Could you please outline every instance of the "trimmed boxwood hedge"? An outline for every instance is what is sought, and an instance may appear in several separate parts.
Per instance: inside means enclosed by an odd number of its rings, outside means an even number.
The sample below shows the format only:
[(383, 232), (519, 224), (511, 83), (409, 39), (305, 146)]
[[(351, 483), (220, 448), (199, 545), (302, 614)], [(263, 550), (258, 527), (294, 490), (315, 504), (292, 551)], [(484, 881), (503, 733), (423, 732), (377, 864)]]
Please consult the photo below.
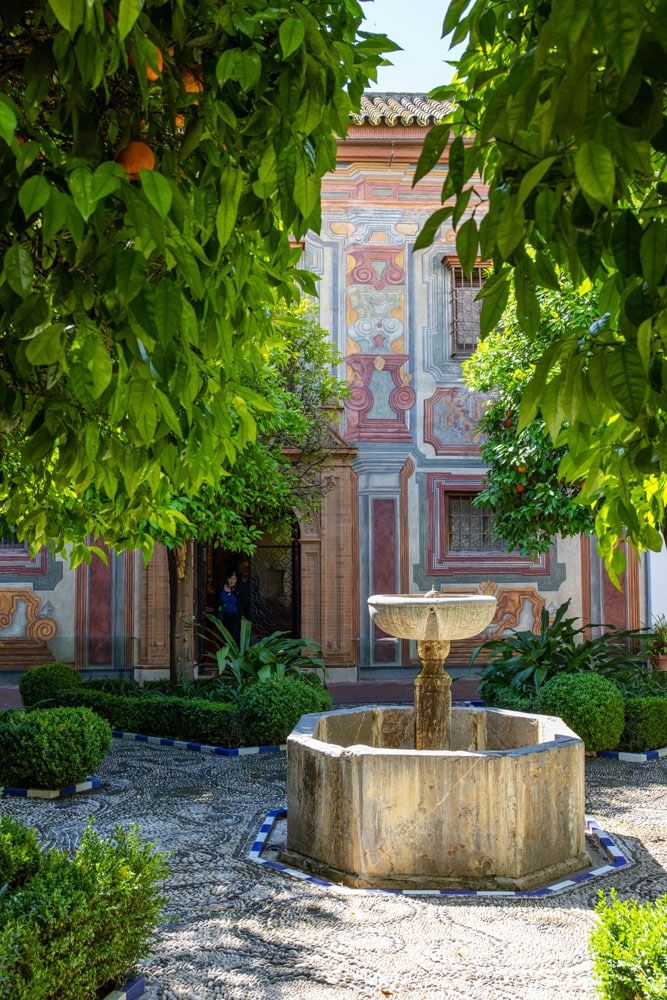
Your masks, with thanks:
[(543, 685), (538, 695), (538, 710), (545, 714), (560, 717), (583, 740), (587, 751), (614, 750), (618, 745), (624, 724), (624, 708), (623, 697), (617, 686), (599, 674), (592, 672), (584, 672), (576, 674), (563, 674), (555, 676)]
[(238, 702), (238, 719), (246, 742), (250, 744), (273, 745), (284, 743), (287, 737), (303, 714), (326, 711), (332, 707), (331, 695), (323, 688), (290, 676), (275, 676), (266, 680), (257, 682), (242, 690)]
[[(0, 996), (42, 1000), (91, 1000), (122, 984), (141, 958), (148, 954), (165, 901), (159, 893), (158, 884), (167, 872), (163, 856), (141, 841), (136, 829), (122, 830), (119, 826), (111, 840), (101, 840), (89, 826), (73, 858), (56, 848), (38, 854), (33, 832), (10, 820), (0, 818), (0, 857), (15, 859), (4, 866), (12, 877), (0, 901)], [(19, 860), (25, 854), (28, 867)]]
[(653, 901), (640, 903), (634, 899), (621, 900), (612, 888), (609, 899), (600, 891), (595, 910), (598, 919), (590, 935), (589, 944), (593, 960), (593, 976), (597, 988), (596, 993), (600, 1000), (663, 1000), (667, 995), (667, 893)]
[(51, 663), (33, 668), (22, 676), (19, 683), (19, 688), (23, 703), (27, 707), (33, 706), (43, 701), (54, 699), (65, 689), (75, 689), (80, 687), (82, 683), (80, 676), (73, 666), (63, 663)]
[(155, 695), (141, 697), (116, 695), (85, 689), (64, 691), (57, 697), (60, 705), (87, 706), (107, 720), (113, 729), (200, 742), (216, 746), (269, 745), (283, 743), (302, 714), (328, 710), (332, 704), (330, 694), (323, 688), (295, 677), (275, 677), (244, 688), (236, 704), (177, 696)]
[(107, 754), (110, 746), (111, 732), (108, 723), (97, 714), (86, 708), (62, 708), (36, 709), (29, 712), (9, 711), (0, 717), (0, 784), (7, 786), (55, 789), (82, 781), (93, 773)]
[(145, 734), (189, 740), (222, 746), (238, 745), (239, 734), (235, 708), (232, 704), (171, 696), (159, 696), (143, 697), (115, 695), (99, 691), (63, 691), (58, 698), (60, 705), (84, 705), (93, 710), (107, 720), (114, 729)]
[(652, 696), (625, 698), (625, 727), (621, 737), (620, 745), (623, 750), (634, 752), (659, 749), (667, 746), (667, 697)]

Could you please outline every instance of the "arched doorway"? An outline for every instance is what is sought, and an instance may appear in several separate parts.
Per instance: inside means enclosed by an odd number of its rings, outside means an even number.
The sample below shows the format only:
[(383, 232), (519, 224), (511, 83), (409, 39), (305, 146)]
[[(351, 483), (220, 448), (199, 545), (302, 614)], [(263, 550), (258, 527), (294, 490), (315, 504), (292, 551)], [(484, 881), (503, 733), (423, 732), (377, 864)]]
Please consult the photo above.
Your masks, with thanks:
[[(298, 526), (295, 522), (292, 528), (279, 535), (267, 535), (262, 538), (252, 556), (236, 551), (210, 545), (200, 547), (199, 600), (200, 620), (205, 618), (204, 612), (214, 613), (219, 605), (219, 594), (226, 576), (233, 571), (237, 574), (239, 590), (246, 615), (252, 623), (251, 637), (254, 642), (276, 631), (284, 631), (294, 638), (300, 637), (301, 604), (300, 599), (300, 551)], [(200, 646), (200, 664), (204, 658), (203, 642)]]

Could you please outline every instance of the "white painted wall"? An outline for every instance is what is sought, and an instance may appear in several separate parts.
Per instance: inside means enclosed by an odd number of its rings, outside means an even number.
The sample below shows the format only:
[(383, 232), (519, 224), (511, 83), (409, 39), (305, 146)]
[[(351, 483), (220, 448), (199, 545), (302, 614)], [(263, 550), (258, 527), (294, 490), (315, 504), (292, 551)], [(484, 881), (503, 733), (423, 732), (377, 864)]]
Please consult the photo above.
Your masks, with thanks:
[(648, 570), (648, 587), (647, 600), (648, 622), (658, 615), (667, 615), (667, 549), (663, 548), (659, 553), (651, 552), (647, 554)]

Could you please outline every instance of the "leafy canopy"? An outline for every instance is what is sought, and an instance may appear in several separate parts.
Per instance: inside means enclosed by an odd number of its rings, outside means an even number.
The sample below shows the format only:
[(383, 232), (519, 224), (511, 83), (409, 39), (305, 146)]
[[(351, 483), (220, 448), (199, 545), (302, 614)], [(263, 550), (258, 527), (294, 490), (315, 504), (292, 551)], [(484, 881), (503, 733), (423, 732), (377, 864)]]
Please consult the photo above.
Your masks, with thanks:
[(312, 278), (295, 268), (299, 253), (290, 242), (320, 224), (320, 177), (335, 166), (336, 135), (345, 135), (350, 113), (391, 42), (359, 31), (363, 15), (357, 0), (228, 0), (108, 0), (0, 0), (0, 329), (0, 515), (34, 546), (49, 542), (65, 526), (61, 505), (86, 504), (91, 490), (103, 501), (102, 525), (91, 514), (89, 528), (117, 547), (139, 544), (145, 519), (162, 509), (161, 530), (176, 528), (167, 500), (176, 493), (192, 495), (233, 464), (239, 449), (256, 436), (255, 412), (267, 406), (250, 384), (276, 336), (271, 316), (279, 304), (295, 301), (301, 287), (312, 290)]
[[(498, 325), (479, 345), (474, 355), (463, 364), (464, 377), (470, 389), (492, 394), (478, 425), (481, 434), (480, 451), (487, 468), (484, 488), (475, 500), (476, 506), (493, 510), (494, 532), (512, 548), (530, 556), (548, 550), (556, 534), (573, 535), (592, 532), (594, 519), (590, 506), (579, 502), (579, 485), (567, 482), (559, 471), (564, 448), (556, 448), (543, 419), (538, 416), (520, 431), (517, 427), (522, 394), (530, 382), (541, 354), (573, 326), (578, 327), (592, 321), (596, 314), (595, 297), (590, 294), (590, 281), (576, 291), (565, 282), (560, 293), (547, 289), (537, 290), (542, 325), (532, 341), (519, 326), (513, 294)], [(559, 372), (556, 366), (550, 376), (557, 379)]]
[[(426, 226), (416, 246), (426, 246), (445, 219), (463, 220), (457, 231), (457, 252), (468, 269), (478, 254), (494, 266), (482, 293), (482, 332), (493, 330), (514, 288), (519, 322), (531, 337), (539, 331), (539, 289), (560, 287), (551, 260), (568, 272), (576, 287), (587, 276), (598, 288), (599, 317), (593, 325), (571, 328), (540, 358), (531, 382), (522, 392), (521, 428), (540, 411), (557, 442), (568, 449), (560, 470), (572, 481), (585, 480), (581, 498), (597, 504), (596, 529), (609, 569), (619, 571), (624, 557), (616, 542), (625, 532), (637, 547), (661, 548), (667, 500), (667, 366), (665, 168), (667, 145), (664, 87), (667, 70), (667, 7), (647, 0), (500, 0), (491, 7), (483, 0), (451, 0), (444, 22), (444, 33), (467, 44), (451, 86), (438, 89), (433, 96), (455, 102), (445, 120), (431, 130), (418, 165), (415, 182), (431, 169), (452, 137), (442, 207)], [(559, 366), (560, 378), (548, 380), (553, 366)], [(488, 213), (480, 204), (488, 187)]]

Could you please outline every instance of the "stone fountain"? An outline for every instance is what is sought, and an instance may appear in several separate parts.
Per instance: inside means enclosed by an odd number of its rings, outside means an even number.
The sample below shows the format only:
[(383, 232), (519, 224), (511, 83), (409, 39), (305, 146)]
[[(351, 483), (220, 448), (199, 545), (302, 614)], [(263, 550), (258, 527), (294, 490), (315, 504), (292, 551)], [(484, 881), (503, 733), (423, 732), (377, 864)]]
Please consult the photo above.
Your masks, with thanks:
[(387, 634), (416, 641), (423, 668), (415, 681), (415, 708), (399, 706), (365, 707), (304, 716), (288, 739), (288, 802), (286, 862), (351, 886), (410, 889), (531, 889), (585, 867), (584, 744), (560, 719), (496, 709), (451, 706), (450, 679), (442, 668), (452, 640), (475, 636), (491, 622), (497, 602), (491, 596), (439, 594), (433, 591), (424, 595), (375, 595), (368, 600), (372, 621)]

